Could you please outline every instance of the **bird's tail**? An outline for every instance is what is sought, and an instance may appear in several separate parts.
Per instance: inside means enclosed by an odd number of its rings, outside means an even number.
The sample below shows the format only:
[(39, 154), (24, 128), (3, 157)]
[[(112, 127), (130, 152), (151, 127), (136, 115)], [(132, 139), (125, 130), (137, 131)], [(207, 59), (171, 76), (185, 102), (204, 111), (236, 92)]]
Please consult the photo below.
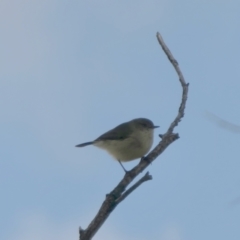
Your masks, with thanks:
[(76, 145), (75, 147), (83, 147), (89, 145), (91, 145), (95, 142), (91, 141), (93, 142), (88, 142)]

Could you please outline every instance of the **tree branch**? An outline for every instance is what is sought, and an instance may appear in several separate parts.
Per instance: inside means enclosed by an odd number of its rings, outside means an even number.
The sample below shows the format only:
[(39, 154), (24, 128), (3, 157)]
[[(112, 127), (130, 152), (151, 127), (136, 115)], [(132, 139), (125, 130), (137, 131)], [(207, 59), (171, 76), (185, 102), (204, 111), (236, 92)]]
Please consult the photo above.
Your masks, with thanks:
[(184, 115), (184, 110), (185, 110), (188, 93), (188, 88), (189, 84), (186, 83), (182, 73), (179, 67), (177, 60), (175, 59), (170, 51), (166, 45), (162, 37), (158, 31), (157, 33), (157, 37), (158, 41), (169, 60), (172, 64), (177, 73), (180, 82), (183, 89), (182, 95), (182, 99), (178, 112), (178, 114), (174, 120), (171, 124), (166, 134), (172, 133), (174, 128), (176, 127), (183, 117)]
[(132, 192), (144, 182), (150, 180), (152, 180), (152, 176), (151, 176), (148, 171), (144, 176), (140, 179), (132, 186), (127, 190), (117, 199), (116, 200), (116, 204), (118, 204), (122, 201)]
[(88, 227), (84, 230), (80, 228), (79, 231), (80, 236), (80, 240), (90, 240), (95, 234), (118, 204), (124, 200), (131, 193), (144, 182), (152, 179), (151, 175), (147, 173), (131, 187), (127, 191), (126, 189), (128, 186), (135, 178), (138, 175), (151, 163), (173, 142), (179, 138), (178, 134), (173, 133), (174, 128), (175, 128), (183, 117), (187, 99), (188, 89), (188, 85), (185, 81), (177, 62), (164, 42), (160, 34), (157, 32), (157, 38), (159, 43), (162, 47), (168, 58), (174, 67), (179, 77), (179, 80), (183, 89), (181, 103), (176, 117), (169, 127), (166, 133), (160, 136), (162, 138), (158, 145), (148, 154), (145, 158), (141, 159), (140, 163), (136, 166), (130, 171), (126, 173), (122, 180), (119, 183), (107, 196), (97, 214)]

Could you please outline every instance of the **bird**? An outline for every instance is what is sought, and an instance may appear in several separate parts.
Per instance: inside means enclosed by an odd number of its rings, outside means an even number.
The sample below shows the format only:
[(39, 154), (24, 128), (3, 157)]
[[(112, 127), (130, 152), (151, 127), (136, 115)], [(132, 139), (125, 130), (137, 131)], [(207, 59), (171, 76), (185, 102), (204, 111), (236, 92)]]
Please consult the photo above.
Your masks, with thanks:
[(130, 121), (121, 124), (101, 135), (93, 141), (82, 143), (75, 146), (76, 147), (83, 147), (91, 145), (98, 147), (105, 150), (119, 162), (125, 172), (128, 172), (124, 167), (121, 162), (126, 162), (141, 158), (149, 151), (153, 143), (154, 129), (160, 127), (154, 125), (152, 121), (146, 118), (137, 118)]

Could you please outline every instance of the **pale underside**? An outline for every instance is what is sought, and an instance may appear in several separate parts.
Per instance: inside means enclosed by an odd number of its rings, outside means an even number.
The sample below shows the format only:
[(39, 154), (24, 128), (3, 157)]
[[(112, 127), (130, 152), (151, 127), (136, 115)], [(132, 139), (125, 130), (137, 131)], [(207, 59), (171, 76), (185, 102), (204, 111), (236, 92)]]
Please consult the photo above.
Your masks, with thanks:
[(151, 129), (149, 130), (143, 131), (137, 136), (131, 136), (122, 140), (107, 140), (105, 139), (104, 141), (98, 140), (93, 143), (93, 145), (94, 145), (105, 150), (117, 160), (124, 162), (125, 162), (137, 159), (143, 157), (150, 149), (152, 145), (153, 141), (153, 130)]

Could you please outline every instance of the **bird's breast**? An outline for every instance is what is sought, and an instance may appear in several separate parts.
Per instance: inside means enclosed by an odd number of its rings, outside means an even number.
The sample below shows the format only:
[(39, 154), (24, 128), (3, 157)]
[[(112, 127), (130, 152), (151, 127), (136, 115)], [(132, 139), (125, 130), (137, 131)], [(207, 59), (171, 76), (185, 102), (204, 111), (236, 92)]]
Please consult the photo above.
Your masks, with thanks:
[(143, 157), (150, 149), (152, 145), (153, 141), (153, 130), (151, 129), (149, 130), (133, 132), (129, 137), (122, 140), (101, 140), (94, 143), (94, 145), (101, 148), (106, 150), (107, 151), (116, 159), (120, 161), (129, 161)]

